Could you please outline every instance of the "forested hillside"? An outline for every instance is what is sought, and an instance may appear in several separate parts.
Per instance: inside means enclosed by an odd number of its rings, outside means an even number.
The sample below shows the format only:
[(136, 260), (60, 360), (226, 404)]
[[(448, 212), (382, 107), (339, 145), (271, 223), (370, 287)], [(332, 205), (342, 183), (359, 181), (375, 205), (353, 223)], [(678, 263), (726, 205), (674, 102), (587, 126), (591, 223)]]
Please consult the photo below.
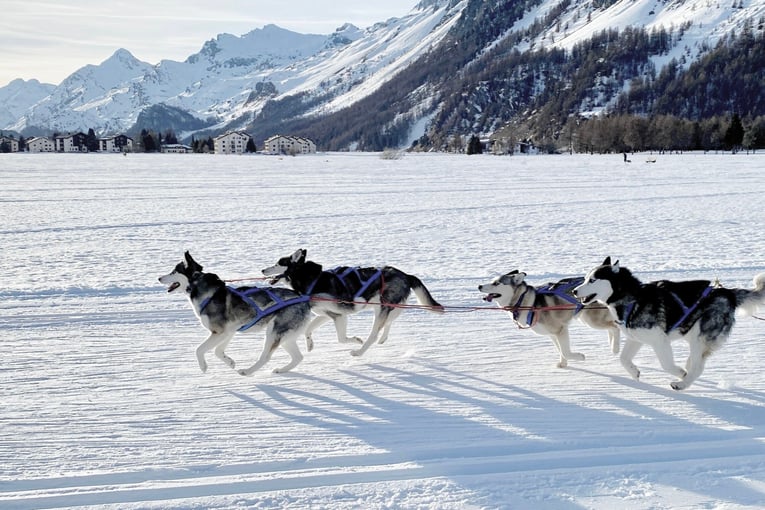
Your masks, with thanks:
[[(576, 149), (593, 151), (718, 149), (736, 146), (762, 147), (765, 106), (765, 52), (762, 19), (752, 21), (741, 33), (722, 38), (714, 47), (684, 48), (681, 55), (658, 68), (657, 63), (675, 47), (683, 47), (685, 32), (691, 24), (647, 30), (641, 27), (604, 30), (568, 49), (540, 44), (522, 51), (523, 42), (533, 40), (559, 23), (559, 13), (571, 6), (567, 0), (522, 30), (510, 29), (536, 2), (471, 2), (447, 40), (375, 94), (338, 113), (321, 119), (322, 130), (315, 130), (315, 119), (305, 119), (289, 127), (317, 137), (320, 145), (332, 150), (345, 149), (355, 140), (359, 149), (378, 150), (404, 143), (416, 118), (431, 116), (426, 133), (413, 143), (416, 149), (456, 150), (455, 138), (464, 142), (473, 135), (500, 140), (499, 147), (512, 147), (517, 140), (528, 140), (548, 150)], [(747, 139), (735, 143), (723, 140), (735, 114), (743, 123)], [(594, 134), (606, 126), (610, 132), (607, 140)], [(483, 50), (503, 33), (502, 42)], [(606, 8), (609, 4), (602, 2), (595, 7)]]

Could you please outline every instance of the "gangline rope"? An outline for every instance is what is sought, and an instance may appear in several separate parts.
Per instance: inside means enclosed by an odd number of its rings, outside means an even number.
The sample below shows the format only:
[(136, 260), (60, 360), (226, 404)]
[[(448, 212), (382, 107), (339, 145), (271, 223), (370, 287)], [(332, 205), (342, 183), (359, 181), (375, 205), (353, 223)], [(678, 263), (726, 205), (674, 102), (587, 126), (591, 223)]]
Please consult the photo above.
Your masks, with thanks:
[[(416, 309), (432, 311), (438, 311), (460, 313), (491, 311), (513, 312), (524, 311), (543, 311), (574, 310), (578, 306), (573, 304), (553, 305), (540, 307), (528, 306), (472, 306), (450, 305), (435, 306), (427, 305), (400, 303), (402, 304), (397, 304), (381, 302), (379, 303), (370, 303), (366, 301), (346, 301), (330, 298), (324, 298), (316, 296), (312, 296), (310, 301), (316, 301), (333, 302), (367, 306), (373, 305), (384, 306), (391, 308)], [(258, 280), (266, 280), (269, 278), (263, 277), (248, 277), (250, 278), (228, 279), (224, 281), (229, 282), (238, 282)], [(590, 305), (587, 309), (607, 309), (608, 307), (604, 305)], [(751, 315), (755, 320), (765, 321), (765, 317), (760, 317), (756, 315)]]

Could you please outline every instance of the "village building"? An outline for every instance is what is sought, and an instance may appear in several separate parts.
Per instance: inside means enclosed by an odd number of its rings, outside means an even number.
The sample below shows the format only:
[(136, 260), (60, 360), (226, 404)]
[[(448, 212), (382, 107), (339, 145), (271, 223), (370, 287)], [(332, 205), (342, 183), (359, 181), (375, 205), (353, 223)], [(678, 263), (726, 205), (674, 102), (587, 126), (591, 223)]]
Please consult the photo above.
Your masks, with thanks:
[(314, 142), (309, 139), (301, 137), (293, 136), (276, 135), (265, 140), (263, 150), (268, 153), (277, 154), (293, 155), (302, 154), (310, 154), (316, 152), (316, 146)]
[(19, 141), (14, 138), (6, 136), (0, 136), (0, 152), (19, 152)]
[(231, 131), (214, 138), (214, 152), (217, 154), (242, 154), (247, 152), (247, 146), (252, 137), (244, 131)]
[(528, 140), (516, 141), (506, 138), (489, 138), (484, 145), (484, 150), (498, 155), (515, 154), (520, 154), (535, 155), (540, 153), (540, 149)]
[(85, 134), (79, 131), (78, 133), (62, 135), (57, 135), (54, 139), (55, 152), (87, 152), (87, 146), (86, 142), (87, 138)]
[(123, 134), (117, 135), (107, 137), (99, 138), (98, 142), (99, 152), (112, 152), (116, 153), (123, 152), (132, 152), (133, 148), (133, 139)]
[(54, 152), (55, 150), (54, 140), (48, 137), (41, 136), (39, 137), (34, 137), (26, 140), (26, 151), (36, 153), (43, 152)]
[(161, 147), (161, 153), (190, 153), (194, 151), (191, 146), (180, 144), (163, 144)]

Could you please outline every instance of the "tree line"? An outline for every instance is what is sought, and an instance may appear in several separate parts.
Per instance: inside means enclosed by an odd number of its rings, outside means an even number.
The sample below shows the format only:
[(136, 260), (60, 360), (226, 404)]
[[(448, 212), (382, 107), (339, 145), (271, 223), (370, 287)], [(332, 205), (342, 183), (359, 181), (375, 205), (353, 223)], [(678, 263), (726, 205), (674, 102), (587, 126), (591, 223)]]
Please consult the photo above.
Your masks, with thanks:
[(749, 117), (742, 119), (737, 113), (730, 116), (715, 116), (695, 121), (671, 115), (659, 115), (648, 117), (628, 115), (615, 115), (596, 117), (582, 122), (568, 134), (569, 147), (574, 151), (600, 153), (646, 151), (687, 151), (692, 150), (715, 151), (747, 151), (765, 148), (765, 116)]

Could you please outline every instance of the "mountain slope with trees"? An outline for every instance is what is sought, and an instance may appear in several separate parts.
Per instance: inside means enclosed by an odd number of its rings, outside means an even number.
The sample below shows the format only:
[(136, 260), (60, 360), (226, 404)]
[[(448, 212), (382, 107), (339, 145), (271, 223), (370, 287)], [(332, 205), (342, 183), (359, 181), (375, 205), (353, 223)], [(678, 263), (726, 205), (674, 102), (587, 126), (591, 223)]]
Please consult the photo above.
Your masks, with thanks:
[[(308, 37), (271, 26), (241, 36), (220, 35), (182, 63), (164, 61), (155, 67), (138, 61), (122, 49), (100, 66), (87, 66), (70, 77), (10, 127), (24, 134), (46, 128), (62, 130), (95, 127), (99, 134), (120, 129), (132, 133), (173, 131), (181, 141), (202, 140), (231, 129), (245, 129), (258, 141), (281, 132), (312, 138), (320, 150), (379, 150), (406, 147), (422, 150), (466, 150), (469, 139), (490, 140), (492, 151), (509, 152), (520, 142), (530, 142), (544, 150), (610, 151), (762, 148), (765, 110), (765, 0), (735, 0), (730, 4), (675, 0), (421, 0), (407, 17), (382, 22), (363, 31), (346, 24), (330, 37)], [(259, 42), (276, 33), (284, 48), (265, 48)]]

